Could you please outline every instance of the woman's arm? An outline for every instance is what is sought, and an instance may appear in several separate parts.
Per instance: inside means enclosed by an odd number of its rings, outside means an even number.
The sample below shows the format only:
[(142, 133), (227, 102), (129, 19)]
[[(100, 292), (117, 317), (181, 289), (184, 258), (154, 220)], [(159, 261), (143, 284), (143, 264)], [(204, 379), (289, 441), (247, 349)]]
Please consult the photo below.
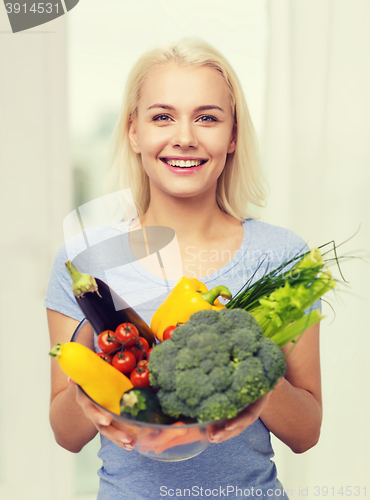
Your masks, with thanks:
[[(284, 378), (284, 382), (272, 392), (268, 405), (260, 417), (267, 428), (292, 449), (296, 453), (301, 453), (308, 450), (318, 442), (322, 419), (321, 383), (319, 349), (319, 323), (305, 332), (286, 360), (287, 366), (287, 372)], [(282, 349), (285, 353), (289, 351), (291, 345)]]
[[(96, 435), (97, 430), (92, 422), (85, 416), (81, 407), (76, 400), (76, 386), (70, 384), (66, 375), (62, 371), (56, 358), (51, 358), (51, 391), (50, 414), (50, 421), (57, 443), (64, 448), (73, 452), (77, 452)], [(69, 342), (73, 333), (79, 322), (58, 312), (47, 309), (47, 314), (50, 336), (50, 341), (51, 347), (58, 343), (65, 343)], [(86, 331), (86, 344), (91, 346), (92, 338), (91, 332)]]
[[(132, 449), (134, 444), (131, 436), (111, 425), (112, 417), (108, 412), (101, 411), (79, 390), (75, 384), (69, 382), (67, 377), (62, 371), (56, 358), (51, 358), (51, 388), (50, 421), (57, 443), (64, 448), (72, 452), (78, 452), (90, 441), (94, 438), (98, 431), (118, 445), (128, 450)], [(47, 309), (47, 313), (50, 335), (51, 348), (59, 342), (64, 343), (69, 342), (73, 333), (79, 322), (58, 312)], [(93, 331), (88, 323), (79, 332), (79, 341), (93, 349)]]
[[(306, 331), (286, 360), (287, 366), (287, 372), (274, 389), (260, 400), (249, 406), (235, 418), (230, 420), (220, 429), (212, 429), (211, 441), (220, 442), (239, 435), (245, 428), (260, 417), (267, 428), (286, 444), (296, 453), (302, 453), (316, 444), (319, 438), (322, 418), (321, 383), (319, 353), (319, 325), (316, 325)], [(289, 351), (291, 344), (282, 349), (285, 353)]]

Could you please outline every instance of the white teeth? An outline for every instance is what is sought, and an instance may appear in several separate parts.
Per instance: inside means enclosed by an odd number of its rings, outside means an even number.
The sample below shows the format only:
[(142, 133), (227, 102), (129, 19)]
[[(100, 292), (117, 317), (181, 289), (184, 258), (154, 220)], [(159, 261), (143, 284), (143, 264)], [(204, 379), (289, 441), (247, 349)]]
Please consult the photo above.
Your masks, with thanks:
[(169, 166), (184, 167), (190, 167), (199, 166), (202, 162), (198, 160), (165, 160), (167, 164), (171, 165)]

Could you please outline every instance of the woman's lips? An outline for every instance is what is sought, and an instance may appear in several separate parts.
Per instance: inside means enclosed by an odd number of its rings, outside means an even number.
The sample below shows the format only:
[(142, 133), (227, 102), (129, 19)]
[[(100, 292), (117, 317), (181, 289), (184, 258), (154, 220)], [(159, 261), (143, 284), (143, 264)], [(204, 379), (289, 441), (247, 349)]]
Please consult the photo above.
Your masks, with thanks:
[(172, 172), (182, 174), (189, 174), (194, 173), (200, 170), (207, 161), (207, 160), (195, 158), (161, 158), (162, 163)]

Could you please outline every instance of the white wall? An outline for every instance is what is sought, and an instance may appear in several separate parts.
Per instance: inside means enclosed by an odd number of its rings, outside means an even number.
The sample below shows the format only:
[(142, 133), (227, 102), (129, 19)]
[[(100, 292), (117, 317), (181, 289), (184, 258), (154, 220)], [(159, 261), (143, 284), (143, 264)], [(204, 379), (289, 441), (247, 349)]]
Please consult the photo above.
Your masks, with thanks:
[(71, 205), (71, 180), (67, 145), (66, 30), (65, 18), (61, 18), (46, 25), (18, 34), (11, 33), (4, 6), (0, 6), (0, 141), (0, 271), (1, 275), (0, 298), (0, 394), (1, 398), (0, 415), (0, 499), (5, 500), (66, 500), (72, 497), (72, 456), (55, 445), (48, 419), (49, 382), (48, 335), (43, 301), (50, 266), (56, 249), (62, 242), (62, 222)]
[(270, 40), (265, 130), (262, 145), (265, 168), (270, 182), (271, 192), (267, 208), (262, 216), (270, 222), (289, 227), (301, 235), (313, 247), (334, 239), (337, 245), (348, 239), (360, 228), (359, 234), (337, 250), (339, 254), (367, 256), (366, 263), (359, 258), (340, 264), (349, 286), (340, 286), (337, 297), (330, 296), (331, 308), (324, 303), (324, 313), (328, 317), (321, 322), (321, 347), (324, 414), (321, 438), (317, 446), (301, 456), (296, 456), (275, 439), (276, 458), (284, 484), (293, 490), (294, 499), (307, 492), (308, 499), (321, 498), (326, 491), (329, 498), (341, 498), (341, 485), (345, 496), (365, 497), (365, 488), (370, 486), (368, 456), (370, 441), (368, 418), (370, 407), (369, 382), (370, 378), (368, 320), (369, 294), (370, 202), (369, 192), (370, 184), (370, 6), (369, 1), (321, 0), (271, 0), (269, 4)]

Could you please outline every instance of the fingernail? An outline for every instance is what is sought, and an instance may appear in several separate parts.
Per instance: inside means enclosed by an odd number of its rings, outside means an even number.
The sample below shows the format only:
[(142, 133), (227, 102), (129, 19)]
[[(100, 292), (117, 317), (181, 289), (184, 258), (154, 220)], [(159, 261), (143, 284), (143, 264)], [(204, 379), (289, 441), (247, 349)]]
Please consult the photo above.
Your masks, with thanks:
[(124, 449), (128, 451), (132, 451), (133, 449), (133, 447), (134, 446), (130, 445), (127, 444), (123, 446)]
[(99, 424), (103, 426), (107, 426), (109, 425), (109, 421), (105, 419), (100, 419), (99, 422)]
[(214, 442), (215, 443), (219, 442), (220, 438), (221, 437), (215, 434), (211, 434), (209, 437), (210, 441)]
[(127, 444), (132, 442), (132, 439), (122, 438), (121, 441), (122, 443)]

